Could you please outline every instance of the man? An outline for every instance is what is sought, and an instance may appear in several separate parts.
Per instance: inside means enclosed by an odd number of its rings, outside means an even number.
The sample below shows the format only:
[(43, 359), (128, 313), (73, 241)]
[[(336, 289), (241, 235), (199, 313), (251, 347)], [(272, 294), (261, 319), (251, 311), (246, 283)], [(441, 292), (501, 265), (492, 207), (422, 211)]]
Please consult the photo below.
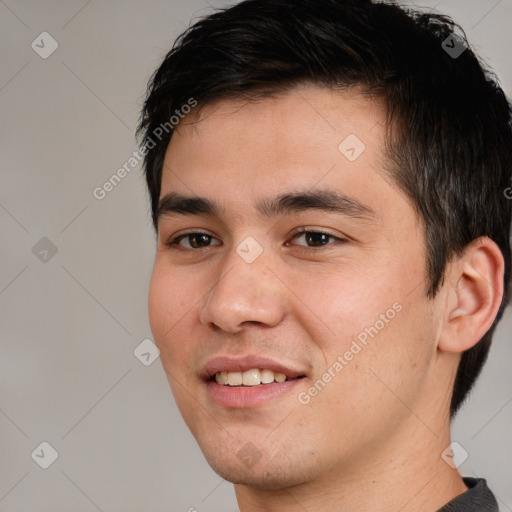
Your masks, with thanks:
[(484, 71), (459, 30), (446, 16), (408, 12), (395, 5), (358, 0), (248, 0), (198, 21), (181, 36), (151, 80), (139, 128), (144, 141), (145, 168), (158, 244), (149, 294), (150, 323), (177, 405), (212, 469), (234, 484), (240, 511), (485, 511), (497, 510), (496, 500), (483, 478), (463, 478), (450, 460), (450, 422), (478, 376), (509, 295), (511, 203), (506, 194), (511, 177), (512, 143), (509, 105), (500, 87)]

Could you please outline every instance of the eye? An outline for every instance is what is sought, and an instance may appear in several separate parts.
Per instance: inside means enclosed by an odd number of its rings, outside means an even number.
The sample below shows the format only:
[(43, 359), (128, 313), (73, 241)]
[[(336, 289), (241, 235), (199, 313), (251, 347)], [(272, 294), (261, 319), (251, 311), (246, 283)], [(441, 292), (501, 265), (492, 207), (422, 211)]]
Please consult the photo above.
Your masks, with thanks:
[[(332, 245), (332, 243), (328, 243), (329, 239), (342, 242), (346, 241), (345, 239), (326, 233), (322, 231), (318, 231), (302, 229), (293, 236), (292, 240), (296, 239), (303, 238), (306, 243), (306, 247), (322, 247), (326, 245)], [(303, 245), (302, 243), (297, 245)]]
[[(215, 245), (222, 245), (222, 243), (214, 237), (206, 233), (198, 232), (193, 232), (180, 235), (166, 242), (167, 246), (174, 249), (180, 248), (190, 250), (205, 248)], [(286, 245), (297, 245), (312, 248), (318, 248), (330, 245), (337, 241), (345, 243), (345, 239), (320, 231), (310, 230), (303, 228), (292, 236), (291, 240), (303, 239), (306, 244), (291, 244), (287, 241)], [(211, 243), (216, 240), (218, 243)]]
[[(216, 240), (213, 236), (206, 233), (197, 232), (193, 232), (178, 236), (168, 241), (166, 245), (172, 248), (178, 246), (185, 249), (198, 249), (210, 246), (209, 245), (212, 240)], [(189, 245), (182, 245), (181, 242), (183, 241), (187, 241)], [(213, 245), (221, 245), (220, 243)]]

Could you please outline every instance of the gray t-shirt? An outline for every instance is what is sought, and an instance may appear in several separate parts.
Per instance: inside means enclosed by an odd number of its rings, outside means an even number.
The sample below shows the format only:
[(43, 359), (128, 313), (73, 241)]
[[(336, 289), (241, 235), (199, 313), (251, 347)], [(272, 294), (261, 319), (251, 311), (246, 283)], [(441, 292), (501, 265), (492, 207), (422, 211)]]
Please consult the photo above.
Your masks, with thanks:
[(499, 512), (498, 504), (493, 494), (488, 487), (485, 479), (477, 478), (464, 477), (463, 481), (469, 489), (455, 498), (437, 511), (439, 512)]

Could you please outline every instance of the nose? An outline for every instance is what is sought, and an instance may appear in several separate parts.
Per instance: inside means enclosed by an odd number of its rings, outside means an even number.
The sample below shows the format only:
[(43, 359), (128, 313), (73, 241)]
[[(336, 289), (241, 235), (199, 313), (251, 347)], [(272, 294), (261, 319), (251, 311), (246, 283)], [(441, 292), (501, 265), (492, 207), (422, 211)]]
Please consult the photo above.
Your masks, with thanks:
[(286, 287), (281, 279), (277, 277), (278, 273), (270, 258), (260, 255), (255, 261), (248, 263), (242, 259), (236, 251), (232, 251), (223, 264), (216, 268), (220, 269), (218, 280), (207, 297), (206, 302), (200, 313), (200, 320), (202, 324), (234, 334), (240, 331), (246, 326), (252, 324), (269, 327), (277, 326), (283, 319), (286, 313)]

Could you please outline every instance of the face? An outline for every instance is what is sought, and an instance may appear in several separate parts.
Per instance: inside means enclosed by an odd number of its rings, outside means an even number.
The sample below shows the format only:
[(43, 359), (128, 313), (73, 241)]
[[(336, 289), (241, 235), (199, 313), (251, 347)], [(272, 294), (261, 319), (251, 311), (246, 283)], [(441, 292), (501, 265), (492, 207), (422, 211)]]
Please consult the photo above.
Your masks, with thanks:
[(233, 482), (269, 489), (302, 483), (351, 469), (353, 473), (379, 456), (397, 433), (408, 431), (412, 408), (423, 408), (434, 386), (431, 369), (435, 354), (436, 319), (426, 295), (425, 250), (422, 228), (408, 199), (384, 173), (384, 112), (381, 104), (359, 93), (335, 92), (313, 86), (305, 86), (275, 97), (249, 101), (221, 101), (187, 115), (173, 136), (166, 153), (162, 181), (157, 250), (149, 293), (149, 312), (152, 331), (178, 407), (211, 466), (223, 477)]

